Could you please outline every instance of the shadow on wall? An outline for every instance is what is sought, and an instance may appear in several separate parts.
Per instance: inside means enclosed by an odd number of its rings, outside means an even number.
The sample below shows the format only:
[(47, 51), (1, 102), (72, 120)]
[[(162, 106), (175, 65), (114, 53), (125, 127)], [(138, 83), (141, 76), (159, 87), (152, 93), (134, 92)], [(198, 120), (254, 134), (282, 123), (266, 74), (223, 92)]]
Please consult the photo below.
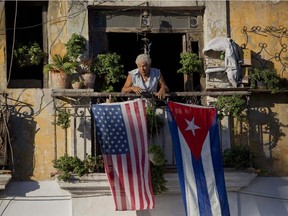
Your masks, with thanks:
[(84, 117), (81, 117), (80, 119), (80, 123), (77, 129), (80, 133), (80, 137), (84, 139), (87, 138), (85, 139), (91, 140), (91, 120)]
[(13, 177), (14, 180), (29, 180), (33, 174), (34, 166), (35, 136), (36, 132), (36, 123), (33, 117), (35, 113), (32, 107), (32, 105), (25, 103), (17, 101), (16, 105), (9, 107), (11, 114), (9, 121), (9, 127), (11, 132), (10, 137), (12, 145), (12, 149), (13, 155), (9, 155), (9, 167), (14, 170)]
[(279, 94), (279, 97), (271, 99), (271, 95), (267, 94), (268, 95), (257, 95), (251, 97), (249, 113), (250, 137), (250, 143), (252, 152), (256, 153), (256, 157), (255, 166), (261, 169), (264, 175), (276, 175), (274, 167), (275, 162), (280, 162), (278, 158), (276, 158), (272, 151), (276, 148), (282, 148), (278, 144), (282, 137), (287, 136), (283, 131), (283, 127), (288, 127), (288, 125), (284, 125), (279, 118), (278, 114), (273, 110), (275, 105), (279, 103), (280, 104), (287, 103), (287, 99), (284, 95), (282, 98)]

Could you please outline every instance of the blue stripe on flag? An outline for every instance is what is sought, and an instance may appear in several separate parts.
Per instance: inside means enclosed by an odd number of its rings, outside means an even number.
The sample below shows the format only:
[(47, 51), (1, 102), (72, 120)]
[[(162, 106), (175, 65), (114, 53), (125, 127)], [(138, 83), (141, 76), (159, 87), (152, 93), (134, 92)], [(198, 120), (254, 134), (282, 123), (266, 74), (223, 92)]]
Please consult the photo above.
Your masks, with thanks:
[(174, 154), (175, 156), (177, 155), (179, 157), (175, 157), (176, 162), (179, 181), (181, 190), (182, 198), (184, 202), (184, 208), (187, 216), (186, 194), (185, 191), (184, 171), (183, 168), (182, 160), (181, 147), (178, 132), (176, 121), (175, 121), (169, 108), (167, 106), (166, 110), (167, 112), (167, 116), (169, 123), (169, 127), (171, 134), (173, 145)]
[(220, 150), (219, 152), (220, 147), (218, 122), (217, 119), (217, 115), (216, 115), (214, 120), (210, 129), (210, 140), (214, 140), (213, 145), (210, 145), (211, 150), (211, 154), (213, 165), (214, 172), (218, 174), (216, 176), (215, 174), (215, 179), (219, 198), (222, 215), (223, 216), (230, 216), (230, 214), (226, 189), (222, 160), (222, 156)]
[(211, 206), (208, 191), (206, 182), (205, 174), (202, 161), (202, 157), (201, 155), (197, 162), (194, 157), (191, 154), (192, 160), (192, 164), (194, 172), (197, 190), (198, 202), (200, 215), (211, 216), (212, 214), (211, 210)]

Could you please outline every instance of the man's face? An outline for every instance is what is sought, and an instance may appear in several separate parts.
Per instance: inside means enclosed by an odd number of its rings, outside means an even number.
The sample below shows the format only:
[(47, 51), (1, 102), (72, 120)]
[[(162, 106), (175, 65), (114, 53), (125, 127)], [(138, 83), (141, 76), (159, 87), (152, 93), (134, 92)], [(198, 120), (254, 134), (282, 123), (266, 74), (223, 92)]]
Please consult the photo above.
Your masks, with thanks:
[(149, 75), (149, 70), (150, 68), (148, 64), (143, 62), (141, 62), (137, 65), (138, 67), (138, 69), (142, 75)]

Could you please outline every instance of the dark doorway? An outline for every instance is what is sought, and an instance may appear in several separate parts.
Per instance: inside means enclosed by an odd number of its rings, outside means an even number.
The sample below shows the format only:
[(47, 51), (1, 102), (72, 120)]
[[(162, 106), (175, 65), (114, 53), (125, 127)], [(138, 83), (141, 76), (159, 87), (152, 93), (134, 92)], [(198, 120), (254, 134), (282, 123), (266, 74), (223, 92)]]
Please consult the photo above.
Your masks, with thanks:
[[(182, 91), (184, 90), (183, 83), (183, 74), (177, 74), (177, 71), (180, 67), (180, 54), (182, 51), (182, 34), (178, 33), (161, 33), (159, 34), (148, 34), (145, 36), (149, 39), (150, 47), (150, 54), (152, 61), (152, 66), (160, 69), (169, 88), (171, 92)], [(108, 50), (111, 52), (115, 52), (121, 55), (121, 59), (126, 73), (136, 67), (135, 60), (138, 54), (144, 53), (144, 45), (143, 38), (145, 37), (143, 34), (129, 33), (107, 33), (108, 37)], [(124, 82), (116, 88), (119, 92)]]

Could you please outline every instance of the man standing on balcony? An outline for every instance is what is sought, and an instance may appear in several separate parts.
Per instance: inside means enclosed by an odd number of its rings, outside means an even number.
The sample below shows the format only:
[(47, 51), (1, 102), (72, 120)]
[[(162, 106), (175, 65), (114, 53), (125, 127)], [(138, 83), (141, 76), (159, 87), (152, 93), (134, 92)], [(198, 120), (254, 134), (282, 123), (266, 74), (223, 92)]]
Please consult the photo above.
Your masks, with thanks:
[(139, 55), (138, 55), (135, 62), (137, 66), (137, 68), (133, 70), (128, 72), (128, 75), (125, 83), (123, 87), (121, 92), (124, 93), (130, 93), (135, 92), (133, 93), (139, 94), (147, 92), (156, 93), (155, 95), (160, 99), (164, 99), (166, 93), (170, 91), (169, 90), (161, 73), (159, 69), (153, 68), (151, 66), (151, 60), (148, 54), (141, 54)]

